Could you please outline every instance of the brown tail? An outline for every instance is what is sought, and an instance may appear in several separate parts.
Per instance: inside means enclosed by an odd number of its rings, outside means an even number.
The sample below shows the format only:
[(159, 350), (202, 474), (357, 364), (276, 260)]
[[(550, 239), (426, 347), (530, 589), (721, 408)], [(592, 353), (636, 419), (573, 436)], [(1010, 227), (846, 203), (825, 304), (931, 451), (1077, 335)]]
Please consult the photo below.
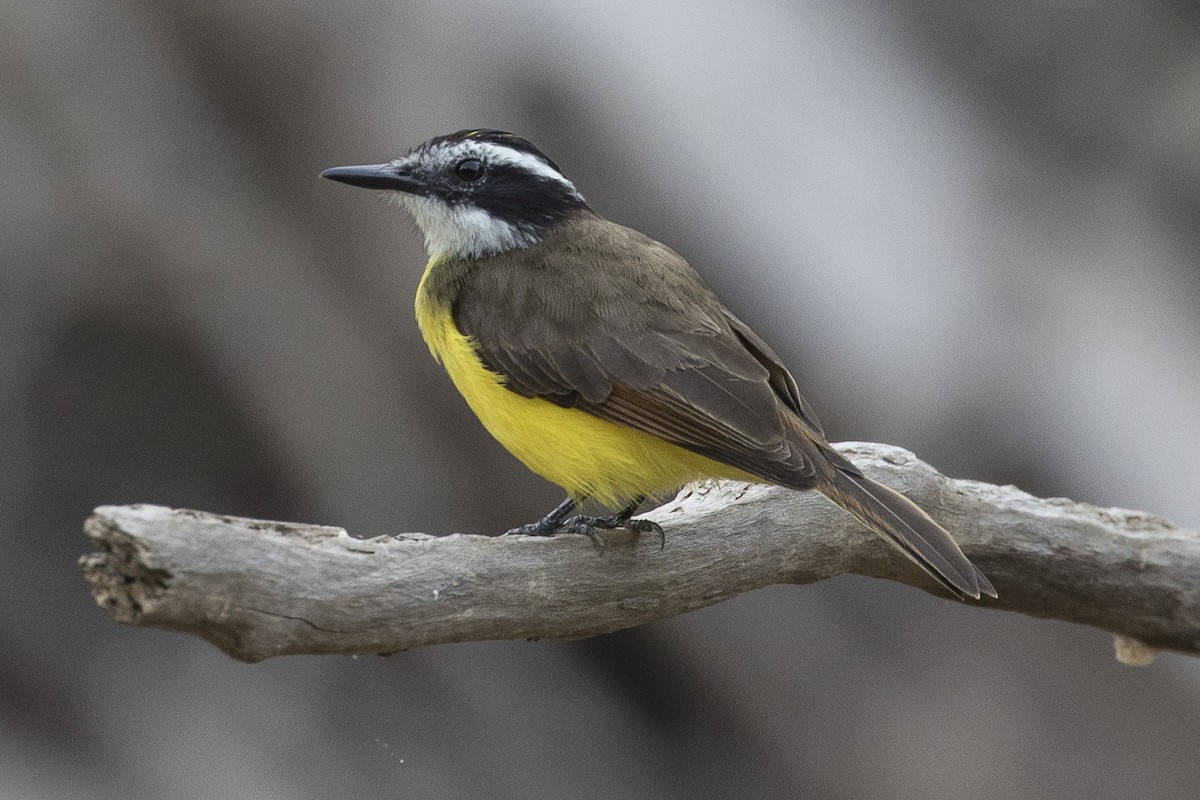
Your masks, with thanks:
[(982, 593), (997, 598), (996, 592), (986, 576), (969, 561), (950, 534), (933, 520), (918, 506), (894, 490), (862, 475), (847, 462), (848, 469), (831, 460), (828, 469), (818, 469), (823, 474), (815, 488), (902, 552), (957, 597), (979, 599)]

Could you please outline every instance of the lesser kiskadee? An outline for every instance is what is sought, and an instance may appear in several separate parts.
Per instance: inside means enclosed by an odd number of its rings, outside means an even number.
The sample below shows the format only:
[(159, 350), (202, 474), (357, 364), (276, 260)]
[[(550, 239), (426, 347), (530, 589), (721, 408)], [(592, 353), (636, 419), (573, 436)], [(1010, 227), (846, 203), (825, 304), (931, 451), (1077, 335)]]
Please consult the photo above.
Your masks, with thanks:
[[(489, 432), (530, 469), (567, 490), (569, 498), (540, 521), (509, 531), (542, 536), (566, 530), (596, 537), (598, 528), (661, 529), (631, 517), (645, 498), (661, 496), (695, 479), (726, 478), (818, 490), (904, 553), (958, 598), (996, 594), (989, 581), (965, 556), (949, 534), (906, 497), (870, 479), (827, 443), (818, 420), (773, 349), (721, 303), (684, 259), (663, 244), (598, 216), (556, 164), (527, 140), (496, 130), (466, 130), (433, 139), (390, 163), (326, 169), (322, 176), (356, 186), (387, 191), (414, 215), (430, 257), (416, 296), (416, 318), (430, 349)], [(585, 497), (620, 511), (609, 517), (571, 516)]]

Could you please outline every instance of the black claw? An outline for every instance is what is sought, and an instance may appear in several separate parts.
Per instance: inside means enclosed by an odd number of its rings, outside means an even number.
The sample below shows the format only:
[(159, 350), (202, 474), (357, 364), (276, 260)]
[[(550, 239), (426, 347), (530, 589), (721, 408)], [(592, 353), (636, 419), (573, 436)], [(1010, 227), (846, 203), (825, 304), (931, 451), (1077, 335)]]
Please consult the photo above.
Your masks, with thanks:
[(656, 534), (659, 540), (661, 553), (665, 548), (665, 532), (661, 525), (651, 520), (643, 519), (632, 519), (628, 521), (627, 527), (632, 530), (640, 534), (643, 534), (652, 532)]
[(593, 545), (599, 553), (603, 554), (606, 548), (606, 544), (601, 534), (600, 529), (609, 527), (601, 523), (606, 521), (597, 517), (576, 516), (563, 523), (559, 530), (563, 532), (585, 535), (590, 539)]

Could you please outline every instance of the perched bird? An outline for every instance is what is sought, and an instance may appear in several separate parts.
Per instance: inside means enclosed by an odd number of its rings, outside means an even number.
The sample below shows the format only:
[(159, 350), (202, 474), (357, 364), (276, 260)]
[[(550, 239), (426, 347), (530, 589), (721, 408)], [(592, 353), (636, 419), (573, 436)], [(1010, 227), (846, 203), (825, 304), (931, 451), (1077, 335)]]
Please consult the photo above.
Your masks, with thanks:
[[(905, 496), (871, 479), (829, 445), (815, 414), (770, 346), (723, 305), (686, 261), (667, 246), (597, 215), (555, 163), (525, 139), (497, 130), (465, 130), (432, 139), (390, 163), (326, 169), (321, 176), (355, 186), (387, 191), (414, 215), (430, 256), (415, 301), (418, 324), (431, 351), (489, 432), (534, 472), (563, 487), (570, 496), (542, 519), (509, 532), (541, 535), (570, 531), (597, 537), (597, 529), (623, 527), (662, 532), (653, 522), (631, 518), (642, 502), (700, 478), (728, 478), (819, 491), (895, 546), (958, 598), (996, 594), (988, 579), (967, 559), (951, 536)], [(571, 516), (585, 498), (621, 511), (609, 517)]]

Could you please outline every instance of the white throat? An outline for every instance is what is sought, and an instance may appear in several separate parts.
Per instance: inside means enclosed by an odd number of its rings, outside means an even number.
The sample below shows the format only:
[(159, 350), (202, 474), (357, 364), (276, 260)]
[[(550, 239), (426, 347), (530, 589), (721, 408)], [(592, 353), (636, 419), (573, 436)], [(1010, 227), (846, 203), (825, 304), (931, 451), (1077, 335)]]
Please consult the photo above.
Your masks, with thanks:
[(536, 234), (494, 217), (475, 206), (469, 205), (450, 206), (438, 200), (404, 193), (394, 193), (396, 200), (411, 212), (424, 237), (426, 249), (431, 258), (466, 258), (497, 254), (509, 250), (529, 246), (538, 240)]

